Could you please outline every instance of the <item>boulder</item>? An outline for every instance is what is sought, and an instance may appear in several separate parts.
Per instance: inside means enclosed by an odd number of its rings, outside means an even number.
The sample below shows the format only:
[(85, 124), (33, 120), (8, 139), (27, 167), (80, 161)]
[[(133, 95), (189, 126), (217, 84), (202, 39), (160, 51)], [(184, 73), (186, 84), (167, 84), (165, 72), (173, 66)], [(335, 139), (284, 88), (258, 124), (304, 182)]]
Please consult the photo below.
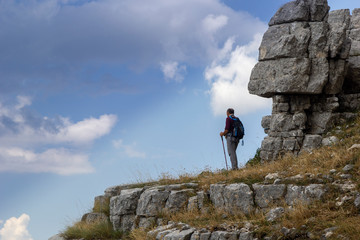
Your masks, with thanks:
[(109, 187), (104, 191), (106, 197), (111, 197), (116, 196), (120, 194), (121, 190), (127, 189), (131, 189), (138, 188), (138, 184), (126, 184), (124, 185), (120, 185)]
[(300, 150), (300, 144), (301, 144), (299, 140), (295, 137), (289, 137), (291, 138), (287, 138), (283, 140), (283, 149), (286, 151), (292, 151), (296, 150), (296, 151)]
[(308, 151), (310, 151), (317, 148), (321, 146), (322, 141), (322, 137), (319, 135), (305, 135), (305, 137), (303, 143), (302, 149)]
[(157, 237), (155, 236), (157, 236), (159, 232), (163, 232), (163, 231), (175, 228), (175, 224), (171, 223), (173, 224), (169, 224), (162, 226), (160, 226), (148, 232), (147, 235), (148, 238), (153, 239)]
[(271, 115), (267, 115), (269, 116), (265, 116), (262, 118), (261, 125), (265, 130), (269, 130), (270, 128), (271, 119)]
[(285, 184), (270, 185), (252, 184), (253, 187), (255, 195), (255, 204), (261, 208), (265, 208), (275, 203), (280, 203), (280, 202), (283, 198), (285, 194), (286, 187)]
[(323, 138), (322, 143), (323, 146), (330, 146), (335, 144), (339, 142), (339, 139), (335, 136), (331, 136), (329, 137)]
[(190, 240), (200, 240), (200, 235), (201, 233), (200, 232), (196, 230), (191, 236)]
[(326, 83), (325, 91), (323, 91), (327, 94), (337, 94), (341, 92), (345, 78), (345, 76), (347, 69), (347, 64), (345, 60), (337, 59), (339, 60), (330, 60), (329, 63), (329, 80), (327, 84)]
[[(282, 58), (282, 59), (263, 61), (256, 64), (252, 71), (248, 87), (249, 93), (264, 97), (271, 97), (275, 94), (279, 94), (283, 93), (290, 94), (305, 94), (307, 93), (312, 94), (321, 93), (321, 89), (311, 89), (315, 86), (322, 85), (320, 84), (310, 83), (311, 65), (311, 60), (307, 58)], [(313, 79), (313, 81), (321, 81), (324, 79)], [(319, 91), (317, 93), (313, 90)]]
[(175, 231), (177, 231), (177, 229), (175, 228), (171, 229), (169, 229), (159, 232), (156, 237), (156, 240), (163, 240), (166, 235), (171, 233)]
[(308, 122), (311, 128), (310, 127), (309, 133), (314, 134), (323, 134), (327, 131), (331, 129), (338, 121), (340, 116), (338, 113), (326, 112), (314, 112), (309, 116), (309, 120)]
[[(262, 125), (267, 136), (262, 143), (260, 154), (261, 160), (272, 160), (287, 152), (297, 155), (303, 150), (309, 151), (320, 146), (322, 141), (321, 137), (335, 125), (352, 118), (360, 108), (360, 8), (354, 10), (351, 17), (349, 9), (330, 11), (327, 0), (295, 0), (283, 5), (270, 20), (268, 29), (263, 36), (259, 51), (259, 61), (252, 70), (248, 87), (249, 92), (262, 97), (273, 98), (272, 115), (263, 118)], [(329, 139), (324, 139), (324, 145), (331, 144)]]
[(267, 151), (274, 151), (278, 150), (282, 148), (282, 139), (280, 138), (269, 137), (265, 137), (261, 145), (261, 149)]
[(213, 231), (211, 235), (210, 240), (238, 240), (238, 233), (234, 232), (220, 231)]
[(342, 170), (343, 172), (347, 173), (354, 169), (355, 166), (353, 164), (349, 164), (345, 166)]
[(138, 204), (136, 211), (136, 215), (147, 217), (151, 217), (156, 216), (160, 213), (165, 206), (167, 200), (170, 193), (169, 191), (163, 191), (157, 188), (151, 188), (146, 190), (141, 194), (141, 195), (139, 199)]
[(224, 208), (225, 204), (224, 195), (225, 184), (211, 184), (210, 187), (210, 199), (212, 203), (213, 203), (215, 208)]
[(110, 201), (110, 215), (134, 215), (136, 212), (138, 201), (143, 190), (142, 188), (137, 188), (133, 189), (129, 189), (121, 190), (120, 195), (111, 198)]
[(191, 235), (193, 234), (195, 230), (194, 228), (189, 228), (191, 229), (183, 230), (177, 230), (170, 233), (166, 235), (163, 239), (166, 240), (189, 240), (191, 239)]
[(167, 212), (173, 213), (177, 212), (183, 209), (187, 206), (188, 200), (191, 194), (194, 194), (194, 190), (190, 189), (186, 189), (182, 190), (176, 191), (171, 191), (165, 205), (165, 211), (169, 211)]
[(191, 240), (209, 240), (211, 236), (211, 232), (203, 232), (195, 231), (192, 235), (190, 239)]
[(112, 223), (114, 231), (115, 230), (120, 231), (122, 230), (121, 225), (121, 216), (117, 215), (110, 215), (110, 222)]
[(311, 38), (310, 40), (308, 49), (310, 58), (327, 58), (328, 56), (329, 47), (327, 43), (327, 36), (329, 28), (329, 26), (327, 22), (312, 22), (308, 24), (310, 24)]
[[(349, 39), (350, 37), (351, 41), (360, 41), (360, 28), (356, 29), (354, 29), (350, 30)], [(351, 57), (351, 54), (350, 55)]]
[(307, 118), (306, 114), (303, 112), (298, 112), (294, 114), (284, 113), (276, 113), (272, 115), (270, 125), (270, 130), (273, 132), (289, 132), (295, 130), (301, 129), (305, 129), (305, 125)]
[(351, 26), (352, 31), (354, 29), (359, 29), (360, 27), (360, 8), (357, 8), (352, 11)]
[(254, 209), (253, 194), (252, 190), (250, 188), (247, 184), (241, 183), (234, 183), (236, 184), (231, 184), (225, 187), (223, 191), (223, 195), (225, 210), (229, 212), (235, 212), (240, 211), (246, 214), (250, 214), (250, 212)]
[(251, 240), (255, 239), (253, 237), (253, 233), (251, 232), (241, 232), (239, 236), (239, 240)]
[(352, 40), (350, 51), (350, 56), (360, 56), (360, 41), (356, 40)]
[(344, 82), (344, 89), (346, 92), (347, 93), (359, 93), (360, 91), (360, 56), (352, 56), (348, 58), (348, 67), (346, 76)]
[(261, 160), (265, 161), (269, 161), (274, 160), (277, 156), (277, 154), (272, 151), (261, 150), (260, 152), (260, 156)]
[(306, 93), (312, 94), (315, 93), (322, 93), (324, 86), (328, 83), (329, 73), (329, 64), (327, 59), (325, 58), (315, 58), (311, 60), (312, 67), (311, 65), (311, 73), (309, 82), (306, 89)]
[(298, 0), (296, 1), (292, 1), (285, 4), (279, 9), (271, 19), (269, 23), (269, 26), (280, 24), (293, 22), (298, 21), (309, 21), (310, 19), (310, 11), (309, 6), (306, 1), (302, 0)]
[(278, 208), (274, 208), (269, 211), (265, 216), (266, 220), (270, 222), (273, 222), (280, 218), (284, 213), (285, 212), (284, 208), (280, 207), (276, 207)]
[(120, 225), (120, 230), (123, 231), (128, 232), (132, 230), (136, 227), (136, 215), (124, 215), (126, 216), (121, 216)]
[[(350, 11), (347, 9), (344, 9), (340, 10), (330, 11), (328, 19), (329, 27), (328, 46), (329, 44), (330, 57), (333, 58), (339, 57), (343, 48), (347, 38), (346, 33), (349, 28), (350, 22)], [(345, 60), (348, 56), (344, 55), (346, 56), (342, 56)]]
[(284, 113), (288, 112), (290, 108), (289, 103), (273, 103), (272, 110), (273, 113)]
[(339, 106), (339, 101), (338, 97), (334, 96), (329, 97), (325, 96), (314, 96), (312, 99), (312, 105), (311, 110), (313, 113), (320, 112), (320, 113), (325, 112), (331, 113), (338, 110)]
[(291, 206), (303, 203), (308, 204), (315, 200), (319, 200), (323, 197), (325, 193), (324, 186), (321, 184), (311, 184), (308, 186), (299, 186), (291, 184), (287, 186), (287, 193), (285, 197), (286, 203)]
[(308, 0), (308, 3), (310, 7), (310, 21), (321, 21), (325, 20), (326, 16), (327, 16), (330, 9), (327, 0)]
[(293, 23), (272, 26), (267, 30), (263, 37), (262, 42), (259, 49), (259, 61), (276, 59), (283, 58), (308, 58), (308, 46), (311, 34), (310, 30), (309, 25), (303, 22), (295, 22)]

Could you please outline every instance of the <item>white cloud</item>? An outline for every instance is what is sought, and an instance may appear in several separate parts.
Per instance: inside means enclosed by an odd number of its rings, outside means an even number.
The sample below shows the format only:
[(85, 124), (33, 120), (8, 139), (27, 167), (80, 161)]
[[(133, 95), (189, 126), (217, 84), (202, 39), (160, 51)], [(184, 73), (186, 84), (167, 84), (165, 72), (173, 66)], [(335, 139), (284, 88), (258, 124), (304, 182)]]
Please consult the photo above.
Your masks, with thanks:
[(117, 118), (115, 115), (103, 115), (98, 118), (91, 118), (85, 119), (76, 123), (70, 123), (66, 122), (66, 125), (62, 128), (61, 128), (57, 134), (49, 134), (49, 139), (54, 138), (54, 140), (64, 142), (83, 143), (87, 143), (92, 141), (103, 136), (104, 135), (108, 134), (116, 122)]
[(216, 16), (212, 14), (210, 14), (203, 19), (202, 23), (205, 30), (210, 33), (214, 33), (226, 25), (228, 21), (228, 17), (224, 15), (220, 15)]
[(40, 116), (30, 110), (31, 101), (30, 98), (23, 96), (17, 96), (17, 104), (6, 106), (0, 103), (0, 172), (49, 172), (64, 175), (89, 173), (94, 171), (89, 161), (89, 156), (83, 152), (83, 147), (89, 147), (96, 140), (109, 133), (117, 121), (117, 117), (108, 113), (97, 118), (92, 117), (77, 122), (73, 122), (69, 119), (60, 116), (56, 118), (52, 118)]
[(257, 34), (249, 44), (242, 46), (237, 46), (233, 49), (234, 42), (233, 38), (228, 39), (218, 58), (213, 61), (211, 65), (206, 68), (205, 73), (205, 77), (211, 85), (210, 93), (211, 99), (211, 105), (214, 115), (221, 115), (225, 114), (226, 109), (230, 107), (234, 108), (237, 114), (241, 115), (255, 111), (262, 108), (269, 107), (270, 100), (249, 94), (247, 86), (250, 78), (251, 71), (257, 61), (257, 56), (258, 48), (261, 42), (261, 38), (262, 34)]
[(133, 158), (145, 158), (146, 156), (147, 155), (143, 152), (137, 150), (136, 147), (136, 143), (130, 144), (124, 144), (124, 141), (121, 139), (117, 139), (119, 140), (113, 140), (113, 145), (116, 149), (120, 149), (120, 150), (124, 151), (124, 152), (128, 157)]
[(64, 148), (54, 149), (49, 149), (44, 152), (40, 153), (36, 153), (29, 150), (25, 150), (21, 148), (14, 147), (12, 148), (0, 148), (0, 172), (32, 172), (36, 173), (45, 172), (49, 172), (62, 175), (81, 174), (94, 172), (94, 170), (88, 160), (88, 156), (84, 154), (72, 152)]
[(182, 82), (184, 78), (184, 74), (186, 74), (186, 66), (184, 65), (179, 65), (179, 63), (177, 62), (162, 62), (161, 64), (160, 62), (161, 69), (164, 75), (165, 80), (170, 81), (172, 80), (176, 82), (180, 83)]
[(30, 219), (30, 217), (26, 214), (22, 214), (19, 218), (13, 217), (7, 220), (6, 221), (2, 229), (0, 229), (0, 236), (2, 240), (33, 240), (33, 239), (27, 229)]
[(23, 107), (31, 105), (32, 102), (30, 97), (24, 96), (17, 96), (18, 103), (15, 107), (15, 109), (17, 109), (18, 110), (23, 108)]
[(54, 119), (38, 116), (34, 113), (28, 111), (23, 108), (32, 104), (28, 97), (18, 96), (18, 103), (14, 106), (5, 106), (0, 104), (0, 131), (2, 134), (0, 137), (0, 143), (3, 145), (11, 145), (25, 143), (27, 145), (68, 143), (80, 145), (83, 144), (90, 144), (95, 140), (109, 133), (117, 120), (116, 115), (108, 114), (101, 115), (99, 118), (89, 118), (73, 123), (67, 118), (61, 117), (61, 116)]

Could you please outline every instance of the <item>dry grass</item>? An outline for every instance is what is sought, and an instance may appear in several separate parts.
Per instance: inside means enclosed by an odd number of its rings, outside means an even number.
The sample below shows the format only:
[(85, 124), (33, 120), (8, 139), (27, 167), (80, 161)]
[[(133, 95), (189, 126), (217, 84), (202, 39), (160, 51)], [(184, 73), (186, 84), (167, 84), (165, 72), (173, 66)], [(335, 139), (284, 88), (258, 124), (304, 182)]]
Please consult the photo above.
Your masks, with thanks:
[(87, 240), (100, 239), (120, 239), (123, 235), (123, 233), (116, 231), (113, 230), (112, 225), (108, 222), (98, 222), (89, 224), (84, 222), (78, 222), (73, 225), (74, 226), (67, 227), (65, 231), (61, 235), (66, 239), (83, 239)]
[(127, 239), (132, 240), (150, 240), (147, 237), (147, 230), (146, 230), (142, 228), (138, 228), (140, 229), (135, 229), (131, 231)]
[(359, 224), (360, 216), (357, 211), (352, 205), (348, 205), (343, 207), (336, 207), (334, 201), (331, 200), (326, 202), (318, 202), (314, 204), (309, 206), (305, 206), (301, 205), (297, 206), (292, 210), (287, 212), (279, 223), (283, 226), (290, 228), (294, 228), (298, 229), (305, 228), (307, 232), (312, 232), (316, 236), (320, 238), (322, 233), (324, 229), (336, 226), (337, 228), (336, 232), (351, 239), (358, 240), (360, 235), (360, 228)]

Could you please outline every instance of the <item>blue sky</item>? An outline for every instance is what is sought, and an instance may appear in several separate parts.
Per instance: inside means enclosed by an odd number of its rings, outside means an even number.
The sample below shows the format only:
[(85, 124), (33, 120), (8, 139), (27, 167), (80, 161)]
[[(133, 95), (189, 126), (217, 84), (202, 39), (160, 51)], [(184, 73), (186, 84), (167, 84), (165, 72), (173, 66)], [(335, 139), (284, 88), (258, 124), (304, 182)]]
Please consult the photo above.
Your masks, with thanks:
[[(184, 0), (180, 1), (158, 0), (151, 1), (141, 0), (0, 0), (0, 199), (0, 239), (5, 240), (38, 240), (47, 239), (78, 219), (91, 208), (94, 196), (103, 194), (104, 189), (110, 186), (154, 179), (166, 172), (175, 176), (185, 172), (198, 173), (207, 168), (215, 170), (225, 167), (219, 132), (224, 128), (225, 112), (228, 107), (234, 107), (236, 115), (240, 116), (246, 128), (245, 145), (237, 150), (241, 165), (254, 155), (264, 136), (260, 124), (262, 116), (269, 114), (271, 101), (247, 94), (247, 84), (251, 70), (257, 60), (257, 50), (268, 21), (285, 0)], [(328, 2), (332, 9), (356, 8), (355, 0), (332, 1)], [(14, 231), (18, 231), (19, 235), (13, 238)]]

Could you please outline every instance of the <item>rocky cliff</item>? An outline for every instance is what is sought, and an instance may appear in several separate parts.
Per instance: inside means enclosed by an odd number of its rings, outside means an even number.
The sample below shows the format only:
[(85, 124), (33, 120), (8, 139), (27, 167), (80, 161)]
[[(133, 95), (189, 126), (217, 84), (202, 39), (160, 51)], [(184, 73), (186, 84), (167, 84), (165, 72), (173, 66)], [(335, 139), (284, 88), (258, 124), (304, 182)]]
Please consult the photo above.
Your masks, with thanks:
[(329, 7), (326, 0), (298, 0), (287, 3), (279, 9), (269, 22), (269, 27), (263, 37), (259, 52), (259, 61), (253, 69), (248, 87), (250, 93), (273, 99), (272, 115), (263, 117), (262, 125), (268, 135), (262, 142), (261, 151), (261, 159), (266, 160), (272, 160), (288, 151), (297, 154), (303, 151), (309, 151), (324, 144), (328, 144), (331, 139), (324, 134), (334, 126), (354, 117), (355, 113), (360, 107), (360, 9), (353, 10), (351, 16), (349, 10), (338, 10), (329, 12)]

